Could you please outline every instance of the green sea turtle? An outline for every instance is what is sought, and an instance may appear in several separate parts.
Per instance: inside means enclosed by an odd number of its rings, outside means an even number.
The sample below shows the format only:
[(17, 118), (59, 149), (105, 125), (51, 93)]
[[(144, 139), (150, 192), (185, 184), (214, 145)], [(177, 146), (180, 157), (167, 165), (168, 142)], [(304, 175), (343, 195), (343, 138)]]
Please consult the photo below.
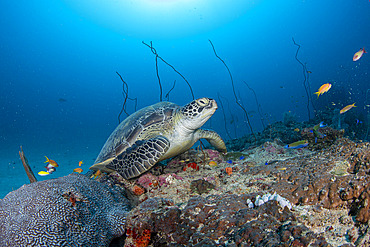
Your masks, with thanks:
[(108, 139), (103, 147), (94, 164), (90, 169), (95, 170), (100, 170), (104, 172), (110, 172), (117, 171), (123, 178), (128, 179), (136, 177), (152, 168), (158, 162), (175, 156), (184, 152), (192, 147), (196, 141), (202, 138), (206, 139), (214, 147), (221, 152), (226, 153), (227, 151), (225, 144), (221, 137), (215, 131), (199, 129), (213, 114), (217, 110), (217, 105), (215, 100), (208, 98), (200, 98), (189, 103), (182, 107), (170, 102), (161, 102), (144, 108), (136, 112), (129, 116), (117, 126)]

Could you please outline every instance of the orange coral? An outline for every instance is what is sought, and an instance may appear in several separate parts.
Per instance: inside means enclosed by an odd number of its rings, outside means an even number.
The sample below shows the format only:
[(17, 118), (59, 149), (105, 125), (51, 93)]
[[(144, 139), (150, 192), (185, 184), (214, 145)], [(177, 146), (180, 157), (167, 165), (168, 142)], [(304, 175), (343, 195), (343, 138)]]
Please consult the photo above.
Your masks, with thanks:
[(144, 194), (145, 190), (141, 187), (137, 185), (134, 185), (133, 189), (132, 187), (132, 192), (136, 195), (140, 196), (140, 195)]
[(230, 167), (226, 167), (225, 170), (228, 175), (231, 175), (232, 173), (232, 168)]
[(149, 229), (145, 229), (147, 230), (144, 230), (141, 236), (135, 239), (135, 243), (137, 247), (144, 247), (148, 246), (148, 245), (150, 241), (150, 239), (151, 233)]
[(127, 238), (126, 237), (125, 247), (127, 243), (127, 246), (144, 247), (148, 246), (150, 241), (151, 235), (151, 231), (148, 229), (143, 230), (142, 234), (138, 233), (136, 229), (135, 228), (131, 229), (130, 228), (126, 230), (126, 234)]

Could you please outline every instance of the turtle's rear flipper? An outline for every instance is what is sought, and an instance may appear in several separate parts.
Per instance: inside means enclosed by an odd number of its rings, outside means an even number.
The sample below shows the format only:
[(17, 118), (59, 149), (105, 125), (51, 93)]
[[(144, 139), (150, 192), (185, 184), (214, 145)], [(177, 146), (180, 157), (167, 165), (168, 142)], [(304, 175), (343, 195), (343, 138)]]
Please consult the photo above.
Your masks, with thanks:
[(170, 143), (166, 137), (160, 136), (144, 141), (138, 141), (133, 145), (115, 158), (106, 167), (117, 171), (124, 179), (130, 179), (140, 175), (148, 170), (157, 163), (161, 156), (165, 154), (170, 147)]

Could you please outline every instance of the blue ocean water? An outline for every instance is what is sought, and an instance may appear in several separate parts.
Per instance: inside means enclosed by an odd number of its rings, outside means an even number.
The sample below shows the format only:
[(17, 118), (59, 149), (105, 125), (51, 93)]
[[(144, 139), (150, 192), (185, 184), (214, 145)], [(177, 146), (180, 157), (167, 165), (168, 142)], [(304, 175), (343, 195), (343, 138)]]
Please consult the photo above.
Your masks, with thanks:
[[(158, 54), (184, 76), (191, 85), (195, 98), (210, 97), (222, 102), (225, 112), (227, 126), (233, 139), (250, 133), (243, 110), (236, 105), (236, 100), (246, 108), (253, 131), (261, 131), (263, 127), (253, 92), (247, 86), (251, 87), (257, 95), (264, 122), (268, 124), (282, 120), (284, 112), (293, 112), (301, 122), (308, 120), (307, 97), (302, 66), (295, 58), (297, 48), (292, 39), (301, 46), (297, 57), (306, 67), (309, 77), (310, 94), (315, 105), (320, 110), (329, 106), (338, 110), (347, 105), (356, 102), (357, 107), (351, 110), (363, 118), (363, 124), (368, 125), (370, 98), (368, 100), (370, 55), (365, 53), (359, 61), (352, 61), (353, 54), (361, 48), (370, 49), (370, 2), (366, 0), (345, 1), (295, 0), (283, 1), (207, 0), (199, 1), (169, 0), (107, 1), (90, 0), (72, 1), (15, 1), (5, 0), (0, 2), (0, 82), (0, 164), (2, 171), (0, 178), (1, 196), (27, 182), (18, 154), (21, 145), (34, 171), (43, 170), (45, 155), (61, 164), (56, 173), (42, 179), (62, 176), (70, 173), (82, 159), (86, 170), (94, 161), (106, 139), (118, 124), (118, 115), (123, 105), (122, 83), (116, 72), (120, 73), (127, 84), (130, 98), (137, 98), (136, 110), (160, 101), (160, 90), (157, 77), (155, 55), (144, 43), (152, 43)], [(163, 88), (163, 101), (176, 80), (175, 86), (169, 95), (169, 100), (182, 106), (193, 99), (187, 83), (174, 70), (159, 59), (158, 70)], [(225, 139), (229, 139), (225, 130), (223, 113), (220, 108), (204, 127), (214, 129)], [(313, 94), (323, 83), (332, 83), (332, 88), (318, 99)], [(235, 96), (227, 69), (215, 55), (209, 40), (213, 43), (218, 55), (224, 60), (233, 76)], [(135, 112), (135, 102), (128, 99), (126, 106), (127, 113)], [(314, 116), (314, 109), (309, 105), (310, 115)]]

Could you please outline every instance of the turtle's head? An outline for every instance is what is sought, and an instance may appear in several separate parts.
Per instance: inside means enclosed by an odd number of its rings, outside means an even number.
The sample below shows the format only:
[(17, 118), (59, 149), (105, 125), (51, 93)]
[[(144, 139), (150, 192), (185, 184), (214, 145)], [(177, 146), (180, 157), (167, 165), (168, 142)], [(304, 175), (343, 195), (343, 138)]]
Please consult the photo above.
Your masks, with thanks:
[(209, 118), (213, 115), (217, 108), (217, 104), (215, 100), (208, 98), (201, 98), (193, 101), (182, 107), (181, 112), (184, 117), (183, 121), (183, 125), (187, 128), (193, 130), (200, 128)]

